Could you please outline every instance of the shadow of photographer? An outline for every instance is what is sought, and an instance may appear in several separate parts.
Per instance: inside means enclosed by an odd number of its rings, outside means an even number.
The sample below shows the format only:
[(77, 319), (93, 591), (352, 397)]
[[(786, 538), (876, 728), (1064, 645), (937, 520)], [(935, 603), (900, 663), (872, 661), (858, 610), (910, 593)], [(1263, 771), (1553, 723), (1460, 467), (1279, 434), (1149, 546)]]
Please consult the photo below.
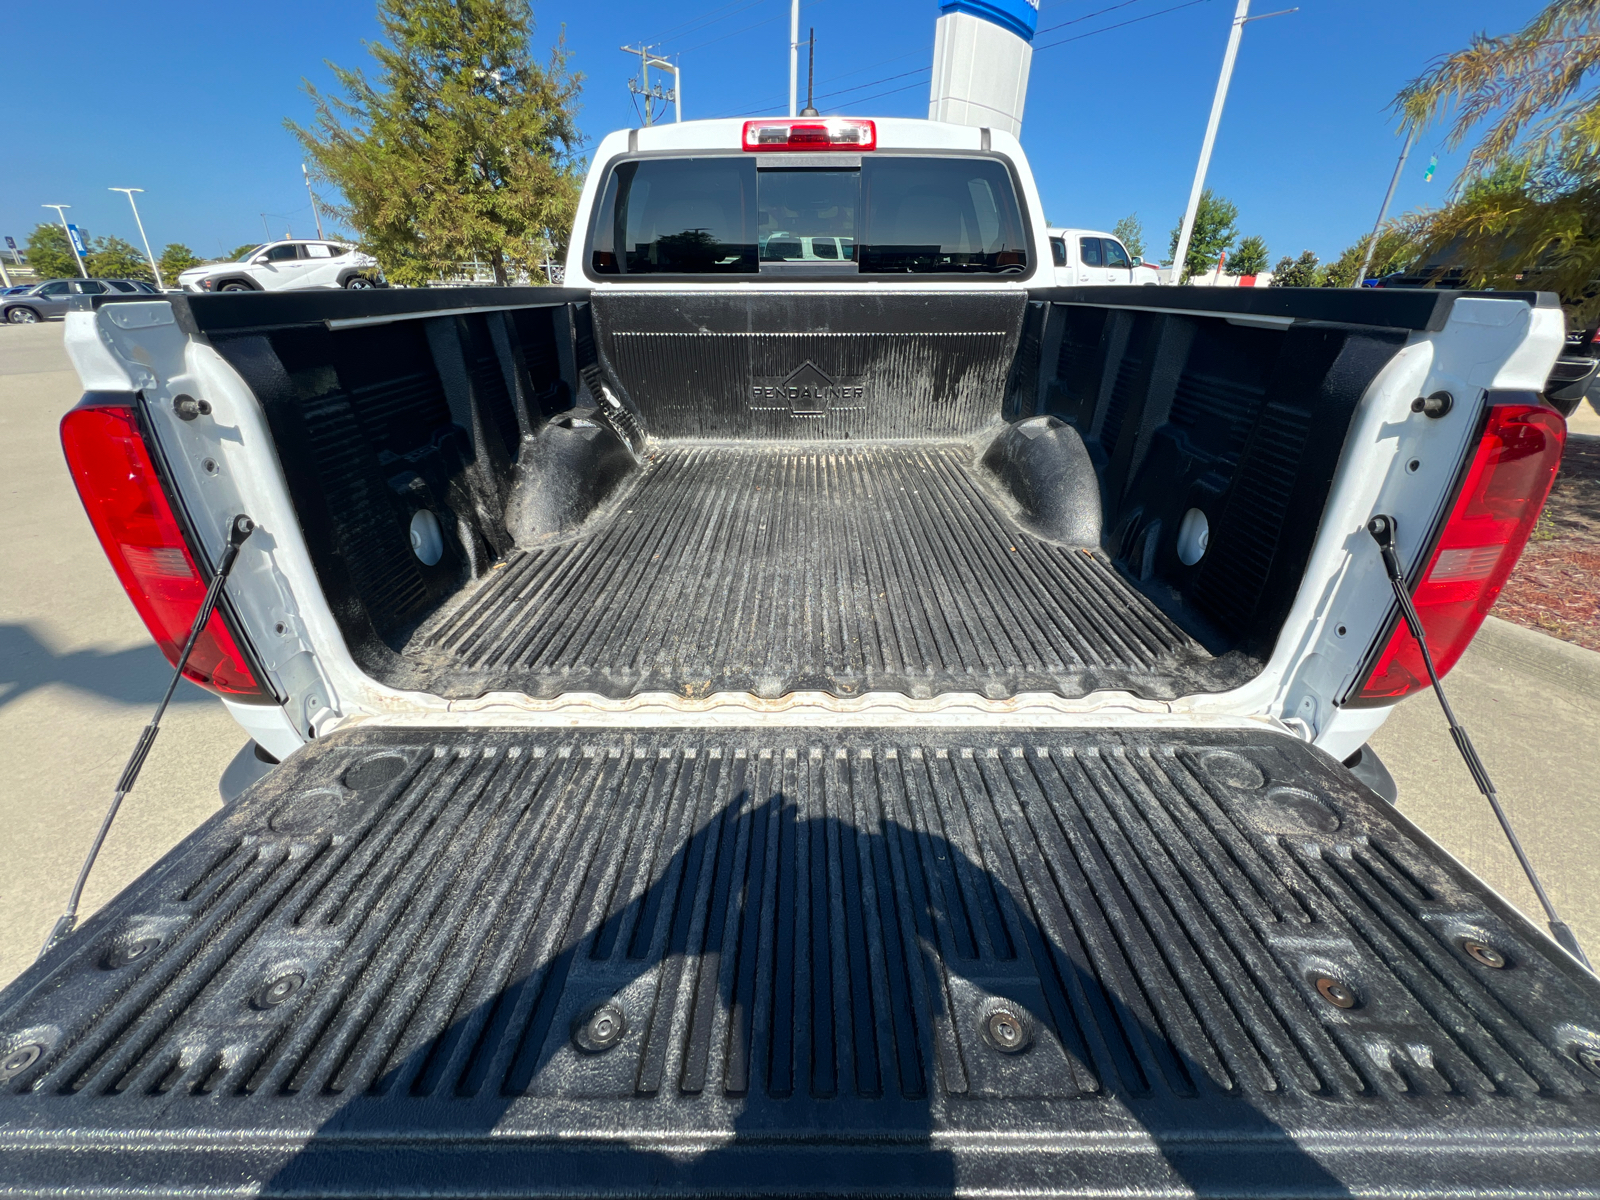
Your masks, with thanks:
[[(404, 908), (413, 941), (384, 947), (355, 985), (372, 1000), (353, 1012), (344, 988), (306, 989), (296, 1026), (313, 1031), (258, 1077), (261, 1087), (342, 1096), (339, 1109), (265, 1187), (266, 1193), (850, 1194), (951, 1195), (964, 1191), (1157, 1191), (1344, 1196), (1345, 1188), (1256, 1106), (1217, 1044), (1206, 1062), (1160, 1028), (1150, 966), (1103, 941), (1112, 926), (1094, 910), (1117, 899), (1080, 890), (1097, 867), (1048, 802), (1010, 814), (1004, 831), (960, 800), (939, 802), (909, 763), (879, 762), (883, 780), (866, 787), (849, 776), (872, 761), (821, 760), (789, 756), (703, 766), (737, 772), (725, 791), (700, 780), (696, 799), (674, 804), (653, 783), (574, 810), (577, 773), (552, 790), (557, 761), (522, 761), (516, 781), (483, 786), (437, 861), (419, 869)], [(1023, 881), (1016, 844), (1030, 838), (1056, 879)], [(453, 872), (489, 845), (497, 866), (465, 882)], [(314, 900), (300, 920), (313, 924), (340, 911)]]

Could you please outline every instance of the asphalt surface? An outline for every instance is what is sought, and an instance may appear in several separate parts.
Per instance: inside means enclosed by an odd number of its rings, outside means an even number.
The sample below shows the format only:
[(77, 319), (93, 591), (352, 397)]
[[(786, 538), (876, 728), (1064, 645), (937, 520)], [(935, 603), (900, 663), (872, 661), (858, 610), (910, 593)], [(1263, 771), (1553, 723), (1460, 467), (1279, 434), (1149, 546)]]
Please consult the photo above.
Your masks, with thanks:
[[(0, 531), (0, 976), (6, 982), (30, 962), (60, 911), (125, 760), (165, 685), (169, 672), (104, 560), (68, 477), (55, 431), (61, 415), (77, 401), (81, 389), (61, 347), (61, 323), (0, 327), (0, 485), (7, 499)], [(1600, 771), (1600, 655), (1492, 620), (1446, 682), (1452, 701), (1472, 733), (1552, 897), (1586, 946), (1600, 959), (1600, 809), (1595, 802)], [(219, 779), (246, 739), (218, 702), (198, 688), (183, 684), (135, 790), (125, 803), (85, 894), (85, 916), (111, 897), (220, 806)], [(1401, 810), (1510, 900), (1537, 918), (1536, 902), (1456, 753), (1431, 693), (1404, 702), (1373, 741), (1401, 787)], [(1600, 417), (1585, 409), (1572, 426), (1600, 436)]]

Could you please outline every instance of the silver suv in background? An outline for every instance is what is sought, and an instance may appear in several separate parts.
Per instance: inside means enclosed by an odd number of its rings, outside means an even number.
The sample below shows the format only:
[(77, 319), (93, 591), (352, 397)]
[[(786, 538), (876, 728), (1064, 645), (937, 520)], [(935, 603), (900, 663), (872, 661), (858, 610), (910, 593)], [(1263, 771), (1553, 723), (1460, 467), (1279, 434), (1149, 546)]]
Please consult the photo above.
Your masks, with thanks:
[(286, 290), (339, 287), (355, 289), (380, 286), (382, 280), (378, 260), (346, 244), (321, 239), (313, 240), (286, 240), (258, 245), (233, 262), (213, 263), (183, 271), (177, 279), (181, 289), (193, 293)]
[(45, 281), (24, 290), (0, 298), (0, 320), (14, 324), (24, 324), (63, 317), (75, 297), (111, 294), (137, 294), (160, 295), (160, 291), (152, 284), (138, 280), (110, 279), (55, 279)]

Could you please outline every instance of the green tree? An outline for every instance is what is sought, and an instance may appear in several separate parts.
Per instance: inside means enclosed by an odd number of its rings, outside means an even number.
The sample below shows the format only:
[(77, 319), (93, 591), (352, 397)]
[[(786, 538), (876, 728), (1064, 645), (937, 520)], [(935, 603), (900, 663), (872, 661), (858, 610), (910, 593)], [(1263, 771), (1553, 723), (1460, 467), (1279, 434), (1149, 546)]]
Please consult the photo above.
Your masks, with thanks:
[(569, 71), (564, 37), (557, 41), (546, 66), (534, 62), (529, 45), (534, 23), (527, 0), (379, 0), (379, 18), (386, 40), (368, 45), (379, 66), (375, 82), (359, 71), (331, 66), (346, 96), (326, 96), (304, 81), (316, 115), (311, 128), (285, 122), (303, 144), (319, 180), (337, 187), (346, 202), (339, 211), (395, 283), (423, 284), (455, 263), (476, 257), (490, 264), (498, 283), (508, 283), (513, 274), (535, 275), (546, 253), (555, 253), (568, 236), (581, 182), (581, 136), (575, 122), (582, 76)]
[(1257, 276), (1266, 270), (1269, 260), (1268, 248), (1263, 238), (1253, 235), (1243, 239), (1226, 264), (1226, 273), (1232, 276)]
[(249, 242), (240, 245), (229, 251), (226, 257), (218, 261), (231, 262), (235, 262), (241, 260), (245, 254), (254, 249), (263, 243)]
[(183, 271), (193, 267), (202, 265), (201, 261), (187, 245), (172, 242), (164, 248), (158, 260), (163, 283), (169, 288), (176, 288), (179, 274)]
[[(1236, 224), (1238, 213), (1236, 205), (1206, 189), (1203, 193), (1198, 206), (1180, 282), (1185, 282), (1193, 276), (1209, 271), (1232, 245), (1237, 233)], [(1172, 231), (1169, 246), (1169, 257), (1175, 254), (1182, 221)]]
[(125, 240), (113, 236), (96, 239), (86, 257), (85, 265), (90, 277), (139, 279), (154, 283), (154, 276), (146, 259), (141, 251)]
[(1142, 223), (1139, 219), (1137, 213), (1132, 213), (1119, 220), (1113, 228), (1112, 232), (1122, 243), (1131, 255), (1141, 258), (1145, 252), (1145, 247)]
[(1271, 287), (1314, 287), (1320, 285), (1322, 272), (1319, 266), (1318, 256), (1309, 250), (1304, 250), (1298, 260), (1284, 255), (1274, 268), (1274, 277), (1271, 282)]
[[(1376, 278), (1409, 268), (1415, 255), (1412, 231), (1404, 225), (1390, 222), (1379, 234), (1366, 275), (1367, 278)], [(1345, 249), (1336, 260), (1326, 265), (1323, 272), (1322, 286), (1335, 287), (1353, 287), (1363, 259), (1372, 240), (1370, 233)]]
[(60, 277), (72, 278), (78, 276), (78, 268), (66, 232), (58, 223), (39, 223), (27, 238), (25, 253), (29, 264), (41, 280)]
[(1455, 196), (1445, 208), (1416, 221), (1417, 260), (1441, 271), (1461, 269), (1467, 286), (1538, 287), (1559, 292), (1571, 316), (1583, 323), (1600, 316), (1600, 99), (1594, 76), (1600, 68), (1600, 0), (1551, 0), (1522, 30), (1502, 35), (1478, 34), (1468, 47), (1439, 59), (1395, 98), (1405, 124), (1420, 130), (1451, 114), (1445, 147), (1455, 149), (1480, 130)]

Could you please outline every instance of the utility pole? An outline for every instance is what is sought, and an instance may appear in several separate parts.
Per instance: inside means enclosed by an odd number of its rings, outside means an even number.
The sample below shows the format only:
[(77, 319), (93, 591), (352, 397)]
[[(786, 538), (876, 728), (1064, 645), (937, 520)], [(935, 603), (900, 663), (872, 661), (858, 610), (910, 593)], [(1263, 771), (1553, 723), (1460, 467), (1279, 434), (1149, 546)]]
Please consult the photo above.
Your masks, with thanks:
[(263, 222), (263, 226), (265, 238), (268, 242), (272, 240), (265, 213), (260, 213)]
[(153, 256), (147, 236), (143, 228), (134, 197), (134, 192), (142, 193), (143, 189), (139, 188), (109, 188), (108, 190), (118, 191), (126, 194), (130, 202), (147, 258), (153, 272), (158, 289), (165, 290), (159, 267)]
[(320, 217), (320, 213), (315, 196), (312, 190), (306, 165), (302, 162), (302, 172), (313, 212), (319, 239), (325, 238)]
[(60, 205), (44, 204), (43, 207), (52, 208), (57, 211), (64, 231), (68, 237), (69, 247), (72, 251), (77, 265), (80, 277), (87, 278), (87, 272), (73, 236), (73, 232), (66, 221), (63, 210), (71, 205)]
[(820, 116), (819, 112), (814, 106), (814, 67), (815, 35), (814, 26), (809, 32), (807, 101), (805, 107), (799, 115), (811, 117)]
[(1412, 125), (1408, 130), (1405, 142), (1383, 202), (1353, 287), (1360, 289), (1362, 285), (1374, 254), (1379, 234), (1416, 134), (1416, 126)]
[(1183, 279), (1184, 265), (1214, 144), (1231, 79), (1244, 26), (1251, 21), (1297, 12), (1298, 7), (1253, 17), (1249, 16), (1249, 0), (1238, 1), (1194, 180), (1175, 251), (1172, 282), (1177, 285)]
[(681, 104), (681, 95), (682, 87), (680, 66), (660, 57), (652, 56), (649, 60), (649, 65), (672, 73), (674, 80), (674, 86), (666, 91), (665, 98), (674, 104), (674, 121), (680, 124), (682, 119)]
[[(642, 44), (638, 47), (619, 47), (624, 53), (639, 55), (641, 62), (641, 80), (629, 79), (629, 89), (632, 94), (643, 97), (644, 103), (643, 120), (645, 126), (652, 126), (654, 117), (653, 108), (656, 101), (671, 101), (675, 106), (675, 121), (681, 121), (681, 76), (678, 66), (658, 56), (652, 55), (648, 45)], [(664, 93), (658, 82), (652, 91), (649, 78), (649, 70), (652, 66), (672, 72), (675, 86)]]
[(798, 80), (798, 40), (800, 0), (791, 0), (790, 41), (789, 52), (790, 64), (789, 117), (797, 116)]

